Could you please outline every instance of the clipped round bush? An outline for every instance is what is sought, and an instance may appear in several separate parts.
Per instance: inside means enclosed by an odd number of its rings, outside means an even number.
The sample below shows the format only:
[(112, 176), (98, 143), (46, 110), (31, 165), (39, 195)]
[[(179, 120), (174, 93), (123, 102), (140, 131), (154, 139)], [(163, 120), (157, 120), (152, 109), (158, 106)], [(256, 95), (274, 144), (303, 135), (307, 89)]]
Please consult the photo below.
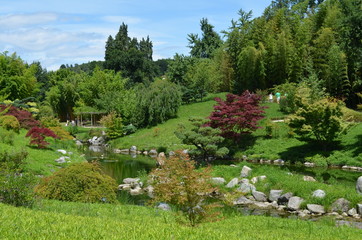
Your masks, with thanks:
[(61, 127), (49, 127), (49, 129), (55, 133), (61, 140), (73, 140), (74, 137), (72, 135), (71, 136), (69, 132), (65, 130)]
[(60, 200), (65, 201), (85, 202), (89, 203), (104, 202), (111, 203), (116, 202), (116, 195), (117, 185), (114, 179), (104, 173), (103, 172), (98, 163), (91, 163), (86, 162), (82, 163), (77, 163), (69, 166), (56, 172), (51, 176), (44, 178), (41, 182), (35, 189), (36, 194), (43, 198)]
[(12, 130), (17, 133), (19, 133), (20, 128), (20, 124), (16, 117), (15, 117), (11, 115), (5, 115), (0, 117), (0, 126), (7, 130)]

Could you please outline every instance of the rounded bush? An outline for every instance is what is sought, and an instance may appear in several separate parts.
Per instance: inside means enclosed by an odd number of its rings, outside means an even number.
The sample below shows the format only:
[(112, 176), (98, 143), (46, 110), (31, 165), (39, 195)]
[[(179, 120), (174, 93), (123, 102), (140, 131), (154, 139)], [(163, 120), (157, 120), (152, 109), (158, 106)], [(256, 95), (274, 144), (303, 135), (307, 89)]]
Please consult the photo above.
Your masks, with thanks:
[(20, 124), (16, 117), (15, 117), (11, 115), (5, 115), (0, 117), (0, 126), (1, 126), (7, 130), (12, 130), (17, 133), (19, 133), (20, 128)]
[(103, 172), (98, 163), (89, 163), (86, 162), (82, 163), (77, 163), (69, 166), (56, 172), (51, 176), (44, 178), (40, 184), (35, 189), (36, 194), (43, 198), (60, 200), (65, 201), (86, 202), (90, 203), (103, 202), (111, 203), (116, 202), (116, 195), (117, 185), (114, 179), (104, 173)]

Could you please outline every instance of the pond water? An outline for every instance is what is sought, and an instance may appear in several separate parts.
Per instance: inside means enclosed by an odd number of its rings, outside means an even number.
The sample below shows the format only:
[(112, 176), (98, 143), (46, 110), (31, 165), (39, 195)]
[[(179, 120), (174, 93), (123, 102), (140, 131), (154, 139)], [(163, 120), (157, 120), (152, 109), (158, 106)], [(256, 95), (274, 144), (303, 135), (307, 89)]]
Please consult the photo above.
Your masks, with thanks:
[(137, 155), (132, 155), (116, 154), (110, 149), (104, 147), (90, 148), (84, 145), (82, 150), (85, 155), (85, 158), (89, 161), (98, 161), (105, 173), (115, 179), (118, 184), (121, 184), (123, 179), (129, 177), (133, 178), (139, 176), (140, 174), (147, 173), (156, 165), (156, 161), (149, 157)]

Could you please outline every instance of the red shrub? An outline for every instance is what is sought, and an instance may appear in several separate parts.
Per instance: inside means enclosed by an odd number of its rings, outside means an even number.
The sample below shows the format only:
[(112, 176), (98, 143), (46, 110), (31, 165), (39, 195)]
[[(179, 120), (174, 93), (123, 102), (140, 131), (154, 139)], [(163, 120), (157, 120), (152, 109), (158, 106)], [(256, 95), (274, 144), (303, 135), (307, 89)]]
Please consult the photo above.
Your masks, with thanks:
[(26, 135), (26, 137), (31, 137), (30, 145), (37, 145), (39, 149), (40, 148), (45, 148), (45, 146), (49, 144), (49, 143), (45, 141), (45, 137), (48, 137), (59, 138), (54, 132), (47, 128), (45, 128), (33, 127), (31, 130), (30, 129)]
[(209, 117), (210, 121), (209, 125), (214, 128), (218, 128), (222, 131), (221, 135), (226, 138), (231, 138), (235, 141), (238, 141), (239, 137), (243, 134), (248, 134), (260, 127), (257, 126), (258, 121), (264, 118), (264, 107), (259, 106), (261, 101), (261, 97), (255, 94), (251, 94), (249, 91), (245, 91), (242, 95), (238, 96), (233, 94), (228, 94), (225, 101), (219, 98), (214, 98), (218, 105), (214, 106), (214, 110)]
[[(21, 128), (30, 129), (34, 127), (39, 127), (41, 123), (33, 118), (31, 113), (25, 110), (22, 110), (13, 106), (9, 106), (11, 107), (6, 111), (5, 115), (11, 115), (15, 117), (16, 117), (20, 124)], [(4, 111), (8, 106), (1, 104), (0, 105), (0, 112)]]

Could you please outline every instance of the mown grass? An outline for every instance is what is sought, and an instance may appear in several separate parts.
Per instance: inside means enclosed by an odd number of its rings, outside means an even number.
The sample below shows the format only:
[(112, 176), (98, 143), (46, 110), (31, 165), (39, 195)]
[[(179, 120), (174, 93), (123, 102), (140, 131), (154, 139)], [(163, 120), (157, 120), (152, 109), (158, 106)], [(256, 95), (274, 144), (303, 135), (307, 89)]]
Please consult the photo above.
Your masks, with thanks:
[[(77, 152), (76, 147), (72, 141), (65, 141), (55, 140), (51, 138), (47, 140), (51, 143), (44, 149), (40, 149), (36, 147), (29, 145), (30, 139), (25, 136), (28, 130), (22, 129), (19, 134), (14, 134), (13, 144), (4, 143), (0, 141), (0, 152), (18, 152), (23, 150), (29, 153), (25, 161), (27, 170), (37, 175), (49, 175), (60, 167), (64, 166), (64, 164), (60, 164), (54, 161), (63, 155), (55, 150), (59, 149), (64, 149), (68, 152), (72, 152), (72, 154), (68, 154), (70, 162), (81, 162), (86, 160)], [(0, 134), (4, 134), (4, 130), (0, 127)]]
[(259, 216), (237, 216), (216, 222), (202, 224), (194, 228), (176, 223), (171, 213), (140, 206), (70, 203), (51, 201), (47, 201), (33, 210), (13, 207), (0, 204), (1, 220), (0, 236), (4, 239), (128, 239), (228, 239), (354, 239), (360, 239), (361, 230), (348, 227), (336, 227), (330, 222), (312, 222), (293, 219), (284, 219)]

